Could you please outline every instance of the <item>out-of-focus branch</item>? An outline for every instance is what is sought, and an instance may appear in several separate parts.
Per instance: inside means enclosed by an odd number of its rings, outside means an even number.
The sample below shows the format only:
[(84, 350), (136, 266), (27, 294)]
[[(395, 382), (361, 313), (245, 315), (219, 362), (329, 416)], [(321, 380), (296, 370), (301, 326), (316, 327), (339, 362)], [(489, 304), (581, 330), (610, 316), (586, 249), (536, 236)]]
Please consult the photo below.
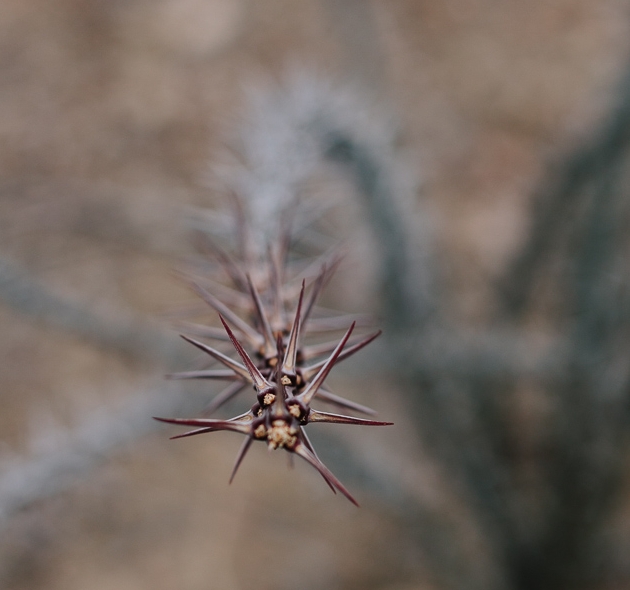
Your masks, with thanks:
[(433, 570), (433, 574), (440, 585), (457, 590), (498, 590), (504, 587), (501, 577), (501, 572), (487, 566), (487, 560), (472, 558), (466, 545), (470, 541), (462, 536), (462, 523), (451, 516), (452, 504), (429, 498), (417, 481), (416, 473), (417, 465), (396, 466), (398, 462), (392, 462), (392, 449), (387, 450), (350, 437), (342, 436), (331, 430), (326, 437), (315, 437), (318, 449), (335, 472), (342, 473), (346, 484), (361, 489), (366, 503), (377, 503), (380, 507), (400, 521), (408, 543), (418, 544)]
[[(620, 492), (626, 458), (625, 450), (630, 432), (625, 410), (628, 392), (627, 375), (610, 380), (611, 373), (618, 373), (619, 344), (630, 336), (629, 309), (627, 298), (619, 297), (620, 291), (627, 290), (626, 252), (628, 247), (625, 229), (628, 221), (626, 188), (628, 147), (619, 144), (614, 152), (606, 154), (609, 159), (580, 194), (582, 201), (579, 214), (569, 221), (573, 246), (566, 255), (572, 271), (556, 279), (556, 289), (565, 295), (570, 315), (569, 361), (567, 379), (556, 390), (558, 405), (554, 429), (550, 434), (550, 451), (545, 473), (552, 499), (546, 513), (546, 526), (535, 550), (529, 550), (531, 562), (524, 560), (523, 569), (536, 586), (541, 586), (543, 578), (547, 587), (554, 588), (572, 574), (583, 582), (588, 576), (596, 580), (601, 553), (594, 551), (593, 546), (601, 533), (601, 526)], [(617, 135), (630, 134), (630, 116), (617, 122), (627, 128), (617, 130)], [(578, 571), (572, 565), (577, 562), (583, 564)], [(630, 106), (630, 92), (624, 98)]]
[(569, 354), (568, 344), (562, 337), (551, 341), (547, 336), (535, 332), (519, 331), (506, 327), (497, 327), (484, 330), (463, 328), (457, 329), (433, 325), (418, 335), (401, 336), (397, 339), (395, 347), (383, 346), (382, 357), (392, 367), (408, 366), (410, 372), (429, 373), (460, 379), (486, 379), (498, 381), (510, 377), (526, 378), (545, 383), (554, 383), (566, 377)]
[[(515, 317), (531, 298), (531, 289), (547, 260), (564, 254), (570, 271), (555, 280), (555, 291), (563, 294), (567, 316), (553, 319), (569, 336), (556, 351), (556, 379), (538, 381), (548, 393), (554, 410), (539, 466), (545, 495), (537, 500), (542, 524), (523, 528), (517, 511), (519, 495), (525, 493), (517, 486), (519, 465), (509, 450), (514, 425), (505, 413), (502, 402), (514, 392), (524, 374), (514, 365), (503, 373), (495, 366), (502, 355), (488, 355), (489, 371), (480, 364), (455, 373), (443, 372), (441, 359), (449, 356), (438, 348), (433, 363), (418, 350), (423, 342), (433, 346), (430, 334), (443, 332), (445, 339), (457, 340), (466, 330), (447, 325), (435, 314), (429, 324), (418, 323), (412, 306), (405, 306), (405, 286), (400, 279), (388, 280), (390, 270), (406, 278), (412, 270), (404, 255), (405, 229), (387, 192), (374, 190), (381, 163), (374, 159), (359, 179), (371, 224), (382, 251), (403, 252), (394, 263), (384, 255), (382, 275), (397, 295), (383, 298), (388, 321), (400, 313), (395, 329), (419, 334), (417, 346), (403, 346), (400, 337), (390, 342), (398, 361), (399, 374), (407, 376), (410, 404), (425, 439), (430, 442), (437, 458), (463, 483), (462, 489), (505, 569), (514, 588), (562, 588), (594, 580), (593, 545), (618, 492), (626, 456), (628, 375), (619, 369), (619, 348), (629, 335), (626, 256), (628, 241), (623, 231), (628, 222), (627, 192), (628, 144), (630, 137), (630, 76), (626, 79), (620, 107), (597, 139), (569, 159), (559, 180), (541, 190), (530, 240), (502, 283), (505, 306)], [(519, 351), (506, 349), (504, 361)], [(346, 147), (346, 153), (361, 153), (355, 146)], [(495, 334), (495, 328), (488, 326), (486, 334)]]
[[(474, 509), (478, 524), (497, 552), (509, 541), (514, 522), (509, 498), (502, 493), (509, 484), (509, 474), (503, 461), (501, 443), (505, 437), (500, 416), (501, 399), (485, 390), (496, 391), (497, 378), (513, 378), (514, 360), (508, 361), (507, 356), (518, 352), (514, 346), (490, 345), (493, 336), (464, 337), (465, 331), (446, 323), (438, 308), (436, 263), (426, 216), (415, 213), (413, 231), (409, 218), (413, 208), (422, 209), (422, 203), (413, 197), (412, 185), (399, 185), (399, 171), (393, 165), (395, 150), (384, 142), (376, 145), (352, 130), (330, 128), (323, 136), (328, 142), (327, 155), (351, 168), (377, 243), (383, 295), (382, 306), (392, 365), (408, 395), (409, 407), (425, 440), (461, 490), (461, 494)], [(434, 565), (442, 572), (449, 567), (438, 560)], [(561, 359), (554, 355), (559, 362), (554, 370), (561, 374)], [(536, 356), (529, 353), (514, 356), (518, 359)], [(412, 249), (410, 237), (413, 233), (416, 242)], [(468, 354), (457, 357), (465, 347)], [(454, 346), (447, 350), (446, 342)]]
[[(402, 187), (395, 178), (396, 171), (392, 156), (386, 146), (372, 146), (367, 142), (337, 129), (330, 129), (324, 135), (326, 152), (329, 157), (350, 167), (354, 174), (356, 184), (364, 198), (364, 204), (379, 247), (381, 279), (384, 300), (383, 306), (390, 328), (395, 330), (397, 334), (413, 333), (435, 313), (435, 302), (433, 295), (435, 270), (432, 257), (426, 252), (411, 254), (411, 245), (402, 210), (404, 197), (413, 204), (413, 195), (400, 195)], [(428, 230), (426, 220), (417, 219), (418, 223)], [(424, 245), (428, 245), (428, 237), (421, 231)], [(412, 260), (421, 260), (422, 264), (418, 266), (412, 265)]]
[(5, 260), (0, 260), (0, 301), (18, 312), (46, 325), (80, 337), (91, 344), (108, 352), (112, 352), (143, 361), (156, 362), (170, 367), (175, 365), (184, 358), (178, 340), (169, 333), (141, 320), (130, 312), (118, 311), (115, 317), (105, 317), (79, 302), (71, 302), (55, 295), (34, 279), (22, 268)]
[(68, 429), (60, 427), (52, 430), (45, 441), (38, 441), (36, 448), (29, 453), (3, 458), (0, 474), (0, 530), (12, 516), (36, 502), (63, 491), (88, 474), (113, 454), (156, 429), (158, 424), (152, 419), (152, 415), (171, 415), (182, 410), (184, 398), (171, 388), (161, 387), (134, 394), (121, 403), (91, 411), (89, 416), (79, 422), (76, 427)]
[(618, 105), (600, 131), (580, 149), (560, 163), (552, 174), (542, 182), (541, 189), (534, 199), (533, 223), (528, 240), (512, 263), (498, 286), (504, 308), (511, 314), (516, 315), (522, 311), (529, 299), (537, 275), (548, 260), (548, 254), (562, 234), (562, 229), (579, 209), (579, 203), (585, 196), (585, 190), (591, 182), (596, 182), (607, 175), (623, 158), (630, 139), (630, 68), (620, 87)]

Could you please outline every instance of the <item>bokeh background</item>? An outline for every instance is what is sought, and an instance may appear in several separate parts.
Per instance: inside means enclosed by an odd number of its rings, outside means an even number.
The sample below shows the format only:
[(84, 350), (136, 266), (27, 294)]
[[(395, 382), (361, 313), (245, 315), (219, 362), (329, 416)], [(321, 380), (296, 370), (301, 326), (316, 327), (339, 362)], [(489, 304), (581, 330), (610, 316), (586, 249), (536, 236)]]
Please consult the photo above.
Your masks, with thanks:
[[(381, 590), (626, 588), (630, 582), (630, 505), (628, 498), (629, 365), (628, 182), (630, 5), (624, 0), (436, 1), (411, 0), (4, 0), (0, 5), (0, 391), (0, 586), (8, 590), (245, 589)], [(318, 194), (339, 202), (329, 224), (331, 240), (345, 238), (349, 256), (325, 297), (331, 308), (375, 313), (387, 333), (380, 344), (331, 376), (337, 392), (374, 406), (395, 428), (357, 430), (321, 440), (321, 455), (363, 504), (359, 510), (331, 492), (306, 464), (288, 471), (284, 457), (254, 447), (231, 487), (226, 483), (240, 440), (229, 433), (169, 442), (172, 429), (151, 424), (150, 415), (201, 407), (211, 395), (201, 387), (181, 387), (161, 377), (195, 359), (169, 326), (176, 312), (195, 300), (173, 271), (193, 252), (189, 234), (198, 209), (222, 207), (210, 164), (221, 160), (234, 128), (246, 142), (251, 97), (277, 91), (280, 104), (296, 76), (333, 95), (340, 88), (352, 88), (357, 110), (373, 111), (374, 133), (344, 125), (321, 152), (331, 165), (312, 181)], [(369, 144), (382, 126), (392, 135)]]

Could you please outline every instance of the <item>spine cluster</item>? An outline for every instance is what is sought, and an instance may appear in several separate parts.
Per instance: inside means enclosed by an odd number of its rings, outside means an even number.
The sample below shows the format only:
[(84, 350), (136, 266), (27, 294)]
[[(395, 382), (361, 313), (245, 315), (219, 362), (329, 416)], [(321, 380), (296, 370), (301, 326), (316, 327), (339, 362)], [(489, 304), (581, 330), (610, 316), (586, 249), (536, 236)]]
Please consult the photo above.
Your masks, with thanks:
[[(306, 433), (306, 427), (312, 423), (327, 423), (365, 425), (387, 425), (391, 423), (349, 415), (345, 412), (374, 415), (374, 410), (334, 394), (325, 384), (326, 378), (336, 364), (356, 353), (380, 335), (380, 331), (352, 338), (358, 321), (350, 316), (325, 314), (317, 305), (318, 298), (342, 259), (335, 251), (310, 259), (294, 258), (290, 253), (294, 239), (288, 222), (279, 225), (278, 234), (262, 254), (256, 251), (252, 237), (252, 220), (246, 218), (237, 197), (233, 197), (237, 206), (235, 227), (238, 245), (234, 252), (226, 252), (204, 235), (204, 253), (212, 265), (212, 272), (200, 279), (187, 278), (192, 287), (205, 303), (218, 314), (223, 329), (197, 324), (190, 327), (196, 338), (182, 334), (184, 339), (202, 351), (219, 364), (208, 369), (176, 373), (171, 378), (218, 380), (229, 382), (227, 387), (215, 397), (199, 418), (156, 418), (161, 421), (195, 428), (172, 438), (179, 438), (223, 430), (239, 432), (245, 436), (230, 478), (231, 482), (253, 441), (265, 442), (269, 449), (282, 449), (299, 456), (315, 468), (334, 492), (339, 491), (354, 504), (358, 504), (351, 494), (319, 458)], [(254, 388), (255, 401), (247, 412), (226, 420), (207, 417), (239, 393)], [(345, 413), (330, 413), (312, 407), (317, 401), (333, 405)], [(210, 345), (206, 341), (224, 342), (232, 347), (231, 356)], [(343, 331), (343, 337), (332, 340), (330, 334)]]

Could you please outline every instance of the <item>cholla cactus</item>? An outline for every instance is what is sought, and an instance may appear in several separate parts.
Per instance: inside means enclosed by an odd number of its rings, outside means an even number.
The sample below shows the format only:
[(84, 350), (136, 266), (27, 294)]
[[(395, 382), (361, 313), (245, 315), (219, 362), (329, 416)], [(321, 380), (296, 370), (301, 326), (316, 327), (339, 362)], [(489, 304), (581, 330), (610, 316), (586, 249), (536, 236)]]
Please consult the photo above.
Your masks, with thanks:
[[(282, 448), (301, 457), (318, 470), (333, 491), (338, 490), (356, 505), (356, 500), (318, 457), (305, 431), (307, 424), (319, 422), (362, 425), (386, 425), (391, 423), (322, 411), (312, 407), (313, 401), (320, 400), (348, 410), (370, 415), (376, 413), (371, 409), (336, 395), (323, 384), (334, 365), (355, 353), (379, 336), (380, 331), (350, 340), (358, 321), (350, 316), (313, 317), (319, 295), (340, 262), (338, 252), (332, 252), (300, 264), (302, 270), (296, 271), (289, 255), (293, 236), (287, 219), (278, 225), (277, 239), (261, 254), (253, 247), (251, 223), (240, 200), (234, 196), (237, 211), (236, 232), (239, 237), (239, 250), (234, 257), (203, 236), (204, 250), (218, 266), (213, 273), (222, 272), (229, 278), (230, 286), (217, 281), (214, 276), (190, 281), (197, 294), (218, 313), (225, 331), (196, 324), (189, 326), (197, 337), (230, 341), (238, 356), (234, 358), (190, 336), (181, 336), (225, 367), (177, 373), (170, 377), (180, 379), (230, 380), (230, 385), (213, 400), (201, 417), (187, 419), (157, 418), (165, 422), (196, 427), (172, 438), (178, 438), (222, 430), (239, 432), (246, 436), (235, 463), (230, 483), (253, 441), (264, 441), (270, 449)], [(211, 419), (208, 415), (236, 395), (253, 386), (256, 396), (250, 411), (227, 420)], [(306, 341), (312, 333), (334, 332), (348, 327), (341, 340), (308, 345)]]

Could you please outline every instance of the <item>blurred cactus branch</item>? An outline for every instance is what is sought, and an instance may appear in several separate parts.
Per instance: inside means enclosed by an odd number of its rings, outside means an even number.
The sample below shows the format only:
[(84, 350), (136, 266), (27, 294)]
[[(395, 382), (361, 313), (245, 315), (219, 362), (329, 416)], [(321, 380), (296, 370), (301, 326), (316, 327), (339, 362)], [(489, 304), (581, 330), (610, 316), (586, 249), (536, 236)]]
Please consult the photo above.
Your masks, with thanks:
[[(550, 498), (544, 509), (544, 525), (535, 540), (519, 548), (517, 570), (521, 587), (549, 588), (587, 586), (597, 583), (607, 552), (602, 545), (603, 528), (621, 493), (627, 456), (629, 426), (627, 409), (630, 390), (626, 343), (630, 335), (627, 262), (628, 186), (628, 163), (630, 131), (630, 76), (629, 72), (621, 86), (619, 104), (603, 127), (587, 145), (568, 158), (565, 168), (548, 183), (552, 188), (537, 205), (530, 239), (509, 270), (503, 283), (506, 307), (515, 317), (536, 305), (532, 290), (545, 271), (559, 303), (558, 327), (568, 334), (567, 376), (548, 392), (555, 397), (554, 419), (545, 445), (550, 451), (541, 467)], [(546, 264), (553, 259), (562, 261), (559, 271), (550, 276)]]
[[(419, 432), (441, 466), (447, 470), (474, 511), (504, 577), (498, 588), (530, 589), (593, 587), (607, 555), (602, 532), (622, 488), (627, 457), (630, 380), (627, 358), (630, 317), (627, 234), (630, 119), (630, 74), (622, 84), (619, 106), (590, 142), (569, 157), (542, 184), (536, 195), (530, 236), (498, 286), (497, 297), (515, 319), (538, 302), (532, 289), (546, 270), (560, 313), (550, 318), (558, 335), (553, 349), (554, 378), (536, 378), (528, 384), (546, 393), (554, 409), (539, 447), (547, 450), (539, 458), (536, 488), (523, 484), (521, 457), (514, 443), (517, 424), (506, 413), (506, 402), (513, 399), (526, 376), (520, 371), (501, 371), (500, 354), (488, 356), (488, 364), (497, 363), (495, 370), (483, 371), (481, 364), (466, 371), (449, 372), (440, 362), (426, 362), (426, 349), (441, 339), (456, 342), (467, 329), (447, 323), (448, 310), (423, 305), (425, 316), (414, 307), (404, 280), (419, 269), (406, 267), (404, 224), (385, 191), (374, 191), (376, 172), (370, 171), (359, 181), (374, 235), (383, 253), (381, 279), (396, 293), (384, 295), (385, 334), (394, 332), (392, 361), (406, 388)], [(537, 506), (539, 517), (530, 522), (522, 512), (523, 500)], [(561, 262), (555, 273), (549, 273), (549, 261)], [(487, 325), (486, 336), (496, 332), (496, 325)], [(345, 147), (345, 152), (357, 158), (358, 150)], [(461, 580), (452, 587), (467, 588)], [(442, 288), (432, 281), (433, 293)], [(524, 331), (514, 324), (515, 335)], [(440, 571), (446, 564), (434, 564)]]
[(53, 293), (27, 271), (15, 263), (0, 259), (0, 301), (16, 311), (42, 324), (71, 334), (106, 352), (113, 353), (144, 362), (158, 363), (167, 366), (174, 365), (182, 355), (181, 350), (171, 336), (169, 332), (142, 320), (130, 311), (117, 310), (115, 317), (108, 317), (77, 301), (70, 301)]
[(630, 139), (630, 66), (618, 90), (617, 105), (600, 128), (584, 141), (584, 145), (552, 167), (548, 176), (544, 178), (537, 193), (533, 199), (532, 224), (528, 239), (510, 265), (498, 286), (502, 304), (508, 313), (517, 316), (524, 311), (539, 273), (543, 271), (548, 261), (547, 255), (555, 248), (567, 222), (579, 208), (579, 203), (588, 196), (592, 182), (598, 183), (609, 174), (614, 174), (614, 170), (625, 158)]
[(325, 146), (328, 157), (349, 166), (354, 175), (357, 187), (365, 198), (364, 203), (380, 248), (380, 256), (379, 267), (381, 271), (380, 281), (384, 296), (383, 308), (388, 315), (387, 320), (391, 328), (401, 331), (404, 323), (411, 321), (416, 325), (426, 321), (433, 311), (432, 303), (428, 299), (422, 297), (423, 292), (412, 281), (417, 271), (411, 268), (409, 244), (405, 233), (400, 226), (402, 215), (397, 209), (398, 203), (387, 163), (383, 164), (383, 154), (379, 158), (366, 146), (357, 141), (350, 135), (331, 132), (324, 135), (326, 142)]
[[(328, 156), (349, 166), (361, 195), (378, 246), (383, 315), (387, 323), (386, 335), (388, 339), (392, 364), (409, 394), (409, 403), (420, 433), (455, 482), (468, 490), (466, 495), (483, 517), (479, 523), (492, 540), (494, 549), (507, 544), (512, 523), (505, 497), (500, 492), (506, 469), (497, 455), (497, 438), (504, 439), (503, 425), (498, 416), (500, 399), (487, 393), (488, 379), (482, 367), (490, 368), (494, 383), (505, 366), (500, 360), (506, 351), (499, 346), (485, 349), (482, 342), (488, 343), (488, 332), (477, 339), (465, 338), (466, 331), (449, 324), (435, 302), (440, 288), (435, 270), (436, 264), (429, 238), (423, 242), (427, 250), (414, 257), (422, 263), (420, 269), (412, 263), (407, 222), (402, 217), (399, 189), (391, 175), (391, 153), (373, 150), (353, 135), (328, 133)], [(451, 582), (453, 588), (471, 588), (470, 568), (474, 566), (469, 562)], [(426, 551), (434, 552), (430, 539), (419, 528), (414, 532)], [(443, 576), (448, 570), (447, 564), (439, 560), (435, 563), (437, 576)], [(458, 546), (457, 533), (452, 530), (451, 547)], [(474, 362), (484, 356), (481, 350), (488, 354), (485, 363)], [(462, 356), (462, 341), (470, 345)], [(444, 359), (454, 360), (448, 368), (444, 366)], [(454, 346), (445, 350), (446, 342)], [(513, 375), (508, 369), (502, 375)], [(421, 214), (417, 217), (426, 224)]]
[[(543, 587), (555, 588), (566, 582), (566, 572), (571, 572), (583, 584), (596, 581), (596, 573), (605, 559), (600, 551), (594, 551), (593, 546), (601, 537), (601, 528), (621, 492), (627, 455), (629, 427), (627, 409), (630, 390), (627, 361), (620, 363), (620, 358), (627, 357), (627, 339), (630, 334), (628, 297), (627, 252), (628, 139), (630, 135), (630, 83), (626, 82), (620, 106), (612, 124), (597, 145), (601, 159), (590, 171), (588, 183), (577, 190), (568, 224), (570, 232), (558, 230), (565, 240), (559, 240), (557, 248), (564, 248), (567, 268), (553, 283), (568, 304), (563, 321), (571, 335), (567, 378), (555, 392), (558, 397), (555, 428), (550, 434), (550, 457), (545, 466), (547, 482), (555, 495), (547, 510), (547, 524), (538, 552), (532, 551), (534, 562), (527, 565), (527, 576)], [(577, 562), (583, 565), (578, 571), (571, 565)]]
[(46, 439), (43, 444), (39, 441), (26, 454), (2, 455), (0, 479), (0, 531), (7, 525), (9, 520), (21, 511), (42, 500), (64, 491), (81, 479), (86, 477), (115, 453), (120, 452), (140, 438), (155, 431), (155, 421), (151, 419), (152, 413), (179, 411), (182, 406), (181, 397), (173, 393), (172, 387), (152, 388), (148, 390), (132, 394), (121, 403), (111, 404), (91, 412), (71, 428), (50, 425), (47, 432), (37, 434)]

